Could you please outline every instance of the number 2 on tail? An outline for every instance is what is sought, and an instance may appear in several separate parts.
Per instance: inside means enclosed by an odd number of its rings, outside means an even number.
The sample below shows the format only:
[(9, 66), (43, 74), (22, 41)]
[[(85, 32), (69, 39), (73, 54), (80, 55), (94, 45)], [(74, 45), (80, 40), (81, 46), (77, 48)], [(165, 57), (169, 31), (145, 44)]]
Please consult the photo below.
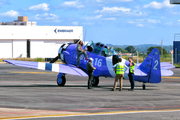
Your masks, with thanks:
[(155, 60), (154, 64), (155, 62), (155, 64), (153, 68), (155, 70), (157, 70), (158, 62), (158, 60)]

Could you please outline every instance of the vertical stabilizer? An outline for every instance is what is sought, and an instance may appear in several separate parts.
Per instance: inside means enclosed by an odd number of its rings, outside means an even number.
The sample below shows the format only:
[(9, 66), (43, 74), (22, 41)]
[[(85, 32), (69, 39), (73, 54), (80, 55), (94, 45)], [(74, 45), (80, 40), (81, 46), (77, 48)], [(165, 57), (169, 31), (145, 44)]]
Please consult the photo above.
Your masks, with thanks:
[(160, 57), (159, 50), (156, 48), (154, 48), (151, 52), (139, 67), (141, 71), (142, 71), (148, 74), (148, 82), (153, 83), (157, 83), (161, 82), (161, 76), (160, 61)]

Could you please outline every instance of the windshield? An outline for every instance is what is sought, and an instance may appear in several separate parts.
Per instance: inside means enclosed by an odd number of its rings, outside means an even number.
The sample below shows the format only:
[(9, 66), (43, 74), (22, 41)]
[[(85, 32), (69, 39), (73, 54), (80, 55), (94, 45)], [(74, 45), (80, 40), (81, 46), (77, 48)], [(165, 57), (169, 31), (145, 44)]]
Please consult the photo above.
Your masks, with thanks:
[(110, 56), (115, 55), (117, 55), (116, 51), (113, 49), (113, 47), (109, 49), (109, 54)]
[(117, 55), (116, 51), (115, 51), (112, 46), (110, 49), (110, 47), (103, 44), (99, 42), (95, 44), (94, 43), (93, 41), (90, 41), (82, 48), (85, 49), (90, 52), (92, 52), (99, 55), (100, 53), (100, 55), (105, 57), (115, 55)]

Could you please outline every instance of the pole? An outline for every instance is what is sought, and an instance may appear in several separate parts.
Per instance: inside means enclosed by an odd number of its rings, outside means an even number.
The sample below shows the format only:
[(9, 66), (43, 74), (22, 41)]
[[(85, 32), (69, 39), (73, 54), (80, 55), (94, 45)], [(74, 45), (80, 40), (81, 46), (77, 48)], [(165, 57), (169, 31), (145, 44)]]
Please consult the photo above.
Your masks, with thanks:
[(145, 57), (144, 55), (144, 51), (143, 53), (143, 62)]
[(138, 62), (138, 51), (136, 51), (137, 53), (137, 64)]
[(87, 29), (86, 28), (84, 39), (84, 43), (85, 45), (85, 41)]
[(173, 52), (171, 50), (171, 63), (173, 66)]
[(122, 54), (120, 50), (120, 58), (122, 58)]
[(161, 40), (161, 56), (163, 59), (163, 40)]
[(175, 62), (177, 65), (178, 60), (177, 62), (177, 47), (175, 50)]

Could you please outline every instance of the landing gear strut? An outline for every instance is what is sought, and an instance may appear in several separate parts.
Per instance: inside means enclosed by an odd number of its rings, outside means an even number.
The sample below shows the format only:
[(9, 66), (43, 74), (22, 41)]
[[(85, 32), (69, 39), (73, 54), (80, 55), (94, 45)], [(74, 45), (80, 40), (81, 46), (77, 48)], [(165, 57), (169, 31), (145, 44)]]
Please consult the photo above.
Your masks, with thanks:
[(98, 86), (99, 82), (99, 77), (95, 77), (94, 75), (92, 82), (92, 86), (94, 87)]
[(64, 86), (66, 82), (65, 74), (61, 73), (59, 73), (57, 77), (57, 82), (58, 86)]
[(146, 87), (144, 82), (142, 86), (143, 88), (144, 91)]

